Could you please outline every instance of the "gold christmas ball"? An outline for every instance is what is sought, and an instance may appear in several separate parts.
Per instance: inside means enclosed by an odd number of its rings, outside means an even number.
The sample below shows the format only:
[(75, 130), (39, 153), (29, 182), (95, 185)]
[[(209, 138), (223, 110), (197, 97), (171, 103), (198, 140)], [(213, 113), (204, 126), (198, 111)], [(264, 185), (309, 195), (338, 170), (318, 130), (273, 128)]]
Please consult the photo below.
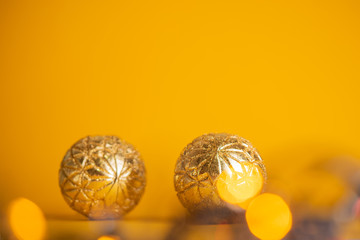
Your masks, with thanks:
[(250, 200), (261, 192), (266, 178), (266, 172), (264, 164), (259, 154), (249, 141), (236, 135), (223, 133), (219, 134), (206, 134), (199, 137), (185, 147), (177, 161), (175, 169), (174, 182), (176, 192), (179, 199), (183, 206), (188, 209), (190, 213), (222, 212), (230, 206), (235, 205), (242, 207)]
[(63, 197), (70, 207), (80, 213), (92, 219), (108, 219), (119, 218), (134, 208), (138, 203), (144, 192), (146, 183), (145, 171), (145, 167), (138, 151), (130, 144), (114, 136), (90, 136), (82, 139), (75, 143), (67, 152), (62, 161), (59, 173), (59, 183)]

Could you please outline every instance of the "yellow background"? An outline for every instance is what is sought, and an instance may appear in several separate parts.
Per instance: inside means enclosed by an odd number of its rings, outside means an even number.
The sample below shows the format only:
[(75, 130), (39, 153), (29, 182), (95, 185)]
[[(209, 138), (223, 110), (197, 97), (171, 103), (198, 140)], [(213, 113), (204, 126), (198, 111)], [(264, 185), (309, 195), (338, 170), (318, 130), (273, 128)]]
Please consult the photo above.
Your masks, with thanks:
[(13, 197), (26, 197), (38, 204), (49, 216), (60, 216), (76, 215), (63, 200), (58, 187), (58, 169), (64, 153), (75, 141), (87, 135), (106, 134), (117, 135), (135, 145), (143, 156), (147, 169), (148, 185), (142, 201), (128, 217), (169, 217), (183, 211), (176, 197), (172, 179), (175, 162), (183, 147), (195, 137), (207, 132), (227, 132), (237, 134), (248, 139), (257, 147), (266, 163), (269, 177), (305, 167), (320, 159), (341, 155), (359, 156), (360, 50), (360, 4), (357, 0), (303, 1), (187, 1), (121, 1), (45, 1), (1, 0), (0, 5), (0, 137), (0, 205), (3, 210)]

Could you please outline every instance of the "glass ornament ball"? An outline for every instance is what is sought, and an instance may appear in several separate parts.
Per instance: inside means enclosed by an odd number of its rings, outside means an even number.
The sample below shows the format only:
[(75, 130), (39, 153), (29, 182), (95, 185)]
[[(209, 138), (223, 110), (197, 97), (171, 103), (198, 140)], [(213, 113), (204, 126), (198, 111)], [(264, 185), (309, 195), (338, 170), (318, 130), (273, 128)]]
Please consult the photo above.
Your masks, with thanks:
[(260, 194), (267, 177), (265, 166), (260, 156), (257, 151), (248, 140), (238, 136), (225, 133), (216, 134), (212, 133), (203, 135), (195, 139), (185, 147), (176, 163), (174, 179), (174, 185), (179, 199), (182, 204), (190, 213), (199, 214), (215, 212), (223, 212), (224, 208), (229, 209), (229, 204), (232, 205), (242, 206), (256, 196)]
[(91, 219), (113, 219), (120, 218), (125, 214), (133, 209), (139, 202), (144, 192), (146, 184), (146, 173), (144, 164), (138, 151), (130, 144), (115, 136), (88, 136), (78, 141), (68, 150), (61, 163), (59, 174), (59, 185), (63, 196), (67, 204), (73, 209)]

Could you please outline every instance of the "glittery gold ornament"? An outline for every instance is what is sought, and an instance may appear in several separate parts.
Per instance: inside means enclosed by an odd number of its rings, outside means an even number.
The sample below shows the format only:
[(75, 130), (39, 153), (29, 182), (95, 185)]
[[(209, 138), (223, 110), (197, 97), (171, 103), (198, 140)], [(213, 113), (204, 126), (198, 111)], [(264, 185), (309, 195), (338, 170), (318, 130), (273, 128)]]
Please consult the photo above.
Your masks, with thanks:
[[(175, 170), (174, 183), (178, 198), (184, 207), (188, 209), (191, 213), (219, 212), (228, 207), (227, 203), (235, 204), (237, 199), (241, 207), (241, 202), (260, 193), (266, 178), (266, 171), (263, 162), (255, 148), (245, 139), (235, 135), (222, 133), (220, 134), (206, 134), (197, 138), (184, 149), (177, 161)], [(259, 175), (261, 178), (261, 183), (254, 183), (254, 179), (259, 179)], [(220, 187), (226, 187), (222, 189), (217, 189)]]
[(90, 136), (80, 140), (71, 147), (67, 152), (61, 164), (59, 175), (59, 183), (63, 197), (70, 207), (82, 214), (92, 219), (104, 219), (119, 218), (136, 206), (144, 192), (146, 183), (145, 172), (145, 167), (138, 151), (130, 144), (114, 136)]

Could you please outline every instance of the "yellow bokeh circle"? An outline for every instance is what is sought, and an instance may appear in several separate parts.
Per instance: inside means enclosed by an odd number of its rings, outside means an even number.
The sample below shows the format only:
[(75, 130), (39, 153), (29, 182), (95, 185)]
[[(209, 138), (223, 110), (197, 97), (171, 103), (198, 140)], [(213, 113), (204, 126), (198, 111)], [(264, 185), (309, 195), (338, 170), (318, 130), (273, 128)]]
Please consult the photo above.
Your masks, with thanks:
[(39, 240), (44, 238), (46, 229), (46, 223), (45, 218), (40, 208), (36, 204), (29, 200), (24, 198), (19, 198), (12, 201), (10, 205), (8, 211), (9, 209), (8, 215), (10, 227), (15, 236), (19, 239), (32, 240)]
[(237, 169), (231, 168), (227, 171), (223, 171), (220, 175), (218, 179), (216, 184), (218, 193), (221, 198), (228, 203), (235, 204), (239, 206), (244, 208), (249, 200), (258, 195), (261, 191), (263, 187), (264, 182), (261, 170), (257, 165), (250, 163), (246, 162), (242, 162), (240, 167)]
[(249, 228), (252, 233), (257, 237), (263, 240), (277, 240), (281, 239), (288, 233), (291, 228), (292, 222), (292, 215), (290, 210), (287, 204), (282, 198), (274, 194), (266, 193), (258, 196), (251, 201), (247, 209), (246, 214), (246, 220)]

